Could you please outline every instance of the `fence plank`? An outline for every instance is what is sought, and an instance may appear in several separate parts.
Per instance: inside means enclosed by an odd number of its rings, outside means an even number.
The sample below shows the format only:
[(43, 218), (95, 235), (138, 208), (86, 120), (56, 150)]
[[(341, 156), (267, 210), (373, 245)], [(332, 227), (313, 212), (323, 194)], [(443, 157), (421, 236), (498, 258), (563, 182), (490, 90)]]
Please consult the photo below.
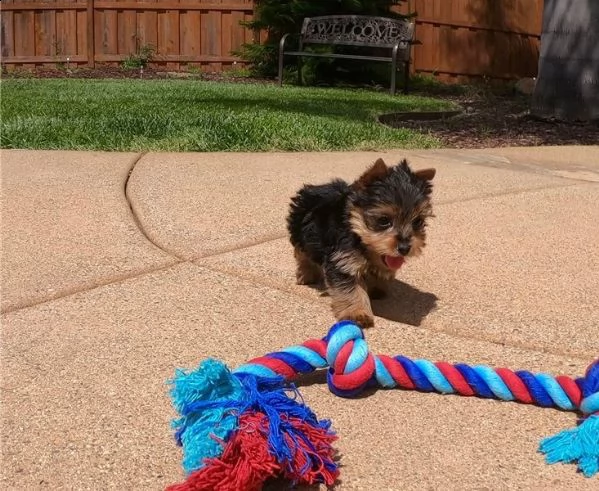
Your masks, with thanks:
[(200, 32), (201, 18), (202, 14), (198, 11), (181, 11), (180, 18), (181, 51), (181, 54), (190, 56), (199, 55), (201, 51), (201, 37)]
[[(158, 38), (157, 55), (173, 55), (179, 53), (180, 48), (179, 39), (179, 27), (178, 10), (170, 10), (158, 13)], [(169, 62), (167, 65), (167, 69), (172, 70), (178, 69), (178, 67)]]
[(126, 55), (137, 53), (139, 47), (137, 40), (137, 25), (136, 12), (132, 11), (117, 11), (118, 35), (118, 52)]
[(230, 12), (222, 12), (221, 17), (221, 53), (230, 53), (233, 48), (232, 41), (232, 37), (233, 23), (232, 16)]
[[(169, 19), (169, 23), (171, 27), (171, 30), (169, 38), (169, 44), (167, 54), (172, 55), (180, 54), (181, 50), (180, 41), (180, 11), (177, 9), (173, 9), (168, 11)], [(167, 70), (172, 71), (180, 71), (180, 63), (176, 61), (167, 63)]]
[(57, 54), (62, 55), (74, 55), (78, 53), (77, 48), (77, 38), (79, 33), (77, 31), (77, 10), (63, 10), (56, 13), (56, 26), (57, 48)]
[[(215, 5), (210, 12), (213, 18), (213, 23), (216, 28), (213, 37), (214, 46), (215, 50), (214, 54), (218, 56), (223, 53), (223, 38), (225, 34), (223, 26), (222, 0), (214, 0)], [(222, 63), (210, 63), (210, 70), (214, 72), (218, 72), (222, 71)]]
[(45, 55), (56, 55), (56, 26), (55, 22), (56, 12), (55, 10), (46, 10), (38, 13), (36, 11), (36, 30), (37, 28), (36, 37), (36, 54)]
[(252, 34), (250, 31), (240, 26), (240, 22), (244, 20), (244, 13), (239, 11), (232, 11), (230, 15), (231, 20), (230, 43), (232, 50), (236, 50), (240, 49), (242, 45), (245, 41), (245, 35), (244, 31), (248, 31), (250, 35)]
[(76, 11), (76, 30), (71, 32), (71, 37), (75, 31), (76, 39), (76, 52), (78, 55), (85, 56), (87, 64), (91, 66), (90, 59), (93, 62), (93, 56), (90, 58), (90, 50), (92, 55), (93, 55), (94, 45), (93, 41), (94, 33), (93, 15), (90, 16), (90, 9), (93, 13), (93, 8), (86, 7), (86, 11)]
[[(221, 35), (220, 28), (220, 18), (216, 16), (217, 12), (210, 11), (202, 14), (200, 31), (201, 33), (201, 55), (212, 57), (220, 56), (220, 39), (217, 38)], [(208, 71), (215, 71), (218, 65), (213, 63), (208, 66)]]
[(158, 47), (158, 12), (155, 10), (144, 10), (137, 13), (137, 27), (138, 43), (140, 47), (152, 46), (156, 50)]
[(11, 11), (2, 11), (0, 14), (0, 50), (2, 57), (13, 56), (14, 54), (14, 24), (15, 26), (14, 13)]
[(31, 56), (35, 55), (35, 36), (34, 11), (19, 11), (14, 13), (15, 29), (14, 28), (15, 38), (15, 56)]
[(115, 10), (102, 10), (103, 15), (102, 30), (102, 53), (118, 53), (118, 31), (117, 27), (118, 17), (118, 12)]

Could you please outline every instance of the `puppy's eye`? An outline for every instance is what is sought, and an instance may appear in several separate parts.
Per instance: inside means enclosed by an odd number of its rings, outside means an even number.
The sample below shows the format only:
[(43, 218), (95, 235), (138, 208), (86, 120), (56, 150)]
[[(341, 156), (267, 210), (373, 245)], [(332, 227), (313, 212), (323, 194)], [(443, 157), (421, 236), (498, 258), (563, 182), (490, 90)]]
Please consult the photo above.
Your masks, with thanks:
[(382, 216), (377, 218), (376, 222), (378, 227), (382, 228), (380, 229), (385, 229), (391, 227), (392, 223), (392, 222), (390, 218), (385, 216)]
[(417, 218), (412, 221), (412, 223), (413, 229), (417, 230), (422, 228), (424, 224), (424, 220), (421, 218)]

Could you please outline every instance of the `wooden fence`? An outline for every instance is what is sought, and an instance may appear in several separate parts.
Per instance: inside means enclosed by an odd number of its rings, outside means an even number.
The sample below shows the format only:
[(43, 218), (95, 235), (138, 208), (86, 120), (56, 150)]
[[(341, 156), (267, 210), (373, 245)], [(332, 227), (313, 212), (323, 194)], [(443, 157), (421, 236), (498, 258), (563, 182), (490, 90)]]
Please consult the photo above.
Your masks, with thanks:
[(240, 21), (252, 19), (253, 0), (181, 0), (106, 1), (98, 0), (48, 0), (44, 1), (2, 0), (1, 5), (2, 12), (1, 35), (3, 65), (15, 67), (68, 63), (75, 67), (81, 65), (93, 66), (97, 63), (117, 64), (148, 45), (155, 48), (155, 64), (168, 70), (178, 70), (183, 67), (202, 66), (211, 71), (220, 71), (224, 65), (231, 65), (239, 60), (230, 54), (243, 44), (253, 42), (253, 33), (239, 25)]
[(419, 73), (428, 73), (447, 81), (466, 81), (473, 78), (511, 79), (537, 75), (540, 37), (542, 24), (543, 0), (410, 0), (400, 8), (400, 12), (417, 12), (416, 23), (416, 38), (423, 44), (414, 46), (414, 70)]
[[(259, 42), (258, 35), (240, 26), (239, 21), (252, 19), (253, 0), (113, 0), (2, 0), (0, 4), (1, 13), (0, 38), (3, 68), (53, 67), (68, 63), (71, 67), (95, 65), (99, 63), (118, 64), (145, 46), (155, 47), (153, 65), (168, 70), (188, 70), (193, 67), (208, 71), (221, 71), (240, 61), (230, 53), (244, 43)], [(430, 74), (449, 81), (482, 77), (505, 79), (536, 75), (543, 0), (408, 0), (398, 10), (417, 12), (416, 38), (422, 43), (414, 47), (412, 71)]]

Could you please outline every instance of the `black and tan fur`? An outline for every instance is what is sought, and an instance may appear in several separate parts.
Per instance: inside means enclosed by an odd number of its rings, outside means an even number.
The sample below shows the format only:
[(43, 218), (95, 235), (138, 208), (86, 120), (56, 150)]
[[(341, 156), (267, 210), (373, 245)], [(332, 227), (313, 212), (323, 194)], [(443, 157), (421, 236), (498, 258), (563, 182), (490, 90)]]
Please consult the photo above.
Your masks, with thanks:
[(370, 299), (384, 296), (403, 259), (420, 255), (426, 243), (426, 220), (432, 216), (431, 193), (435, 169), (413, 171), (405, 160), (389, 168), (382, 159), (378, 160), (352, 184), (339, 179), (320, 185), (304, 185), (292, 199), (287, 223), (297, 265), (297, 284), (315, 284), (324, 282), (332, 301), (332, 310), (337, 319), (354, 320), (364, 327), (371, 327), (374, 322)]

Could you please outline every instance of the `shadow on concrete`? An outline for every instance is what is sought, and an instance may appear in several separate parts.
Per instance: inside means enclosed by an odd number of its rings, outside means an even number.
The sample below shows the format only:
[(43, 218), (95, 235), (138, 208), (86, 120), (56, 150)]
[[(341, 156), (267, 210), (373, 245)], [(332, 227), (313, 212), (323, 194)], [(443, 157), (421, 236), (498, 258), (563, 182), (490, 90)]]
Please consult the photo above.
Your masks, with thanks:
[[(378, 299), (371, 299), (371, 303), (374, 315), (380, 317), (393, 321), (418, 327), (426, 316), (436, 307), (438, 297), (431, 293), (421, 291), (404, 282), (395, 279), (388, 293), (384, 298)], [(327, 297), (329, 296), (324, 285), (320, 283), (319, 284), (305, 285), (321, 293), (321, 297)]]
[(419, 290), (410, 285), (399, 280), (395, 280), (387, 296), (381, 299), (372, 301), (373, 312), (377, 316), (397, 322), (414, 326), (420, 326), (423, 320), (436, 306), (438, 297), (431, 293)]

